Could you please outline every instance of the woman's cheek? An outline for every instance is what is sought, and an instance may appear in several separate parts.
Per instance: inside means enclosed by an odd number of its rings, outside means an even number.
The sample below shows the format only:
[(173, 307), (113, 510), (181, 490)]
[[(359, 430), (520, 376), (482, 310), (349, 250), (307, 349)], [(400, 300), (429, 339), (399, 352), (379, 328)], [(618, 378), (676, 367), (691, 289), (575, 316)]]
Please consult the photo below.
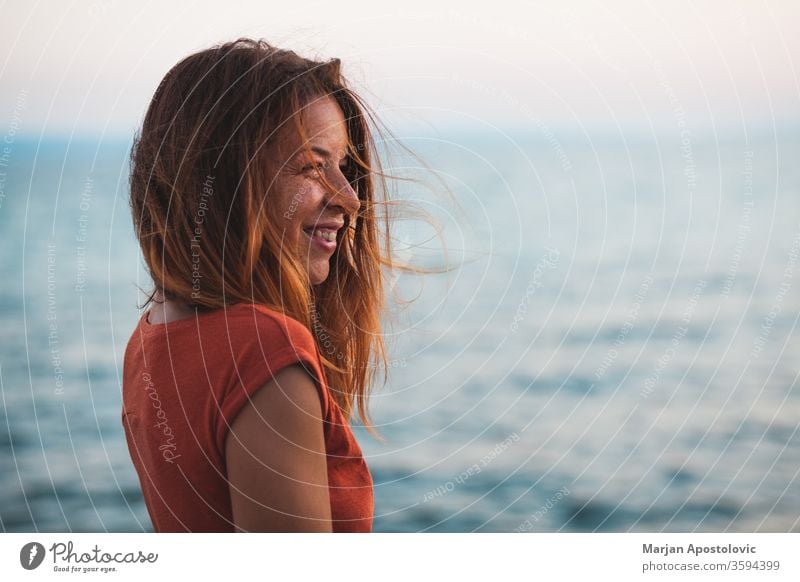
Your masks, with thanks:
[(304, 179), (298, 180), (290, 180), (280, 185), (279, 191), (278, 202), (282, 210), (282, 217), (286, 222), (285, 226), (289, 228), (293, 227), (302, 228), (307, 196), (309, 188)]

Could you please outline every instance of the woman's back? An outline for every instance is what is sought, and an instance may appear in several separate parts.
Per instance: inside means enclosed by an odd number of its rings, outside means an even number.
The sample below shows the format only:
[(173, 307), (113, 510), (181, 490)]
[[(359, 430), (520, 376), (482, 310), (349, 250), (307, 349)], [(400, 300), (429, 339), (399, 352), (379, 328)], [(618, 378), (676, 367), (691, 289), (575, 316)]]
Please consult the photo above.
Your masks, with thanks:
[(226, 472), (225, 443), (235, 416), (250, 402), (253, 395), (281, 370), (299, 362), (315, 378), (320, 397), (333, 531), (371, 531), (373, 508), (372, 478), (346, 419), (330, 394), (316, 345), (310, 332), (297, 321), (260, 305), (240, 304), (164, 324), (149, 323), (145, 312), (132, 335), (125, 352), (122, 419), (129, 448), (140, 482), (155, 531), (234, 531), (230, 489)]

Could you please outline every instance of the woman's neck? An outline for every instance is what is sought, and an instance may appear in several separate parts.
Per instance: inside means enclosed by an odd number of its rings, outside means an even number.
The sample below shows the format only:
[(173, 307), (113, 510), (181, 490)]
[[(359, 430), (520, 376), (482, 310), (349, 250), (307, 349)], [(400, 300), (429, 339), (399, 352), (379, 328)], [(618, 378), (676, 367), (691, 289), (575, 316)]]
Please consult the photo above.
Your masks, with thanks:
[(154, 296), (154, 300), (148, 312), (148, 321), (152, 324), (161, 324), (191, 317), (195, 315), (195, 310), (180, 302), (165, 299), (159, 291)]

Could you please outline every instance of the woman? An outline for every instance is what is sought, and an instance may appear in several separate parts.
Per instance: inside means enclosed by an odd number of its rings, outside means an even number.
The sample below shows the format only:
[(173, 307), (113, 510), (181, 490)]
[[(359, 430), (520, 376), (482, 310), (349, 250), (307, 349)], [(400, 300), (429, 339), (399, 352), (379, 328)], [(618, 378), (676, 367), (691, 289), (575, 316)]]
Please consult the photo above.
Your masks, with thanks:
[[(376, 355), (387, 364), (379, 326), (382, 307), (381, 264), (389, 265), (388, 230), (388, 221), (376, 218), (373, 179), (377, 158), (363, 104), (341, 77), (339, 59), (316, 62), (259, 41), (241, 39), (190, 55), (167, 73), (152, 99), (131, 155), (131, 205), (135, 229), (154, 288), (125, 352), (122, 419), (129, 449), (155, 531), (372, 531), (373, 481), (347, 421), (354, 409), (372, 434), (366, 399), (376, 371)], [(384, 237), (385, 252), (377, 244)]]

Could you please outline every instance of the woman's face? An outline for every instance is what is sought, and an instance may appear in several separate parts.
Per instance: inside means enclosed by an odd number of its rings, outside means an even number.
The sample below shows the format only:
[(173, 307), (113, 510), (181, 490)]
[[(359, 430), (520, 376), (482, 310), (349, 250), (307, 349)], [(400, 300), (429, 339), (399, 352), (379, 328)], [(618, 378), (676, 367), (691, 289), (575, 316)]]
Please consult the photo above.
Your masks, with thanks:
[[(284, 243), (294, 248), (306, 268), (312, 284), (317, 285), (325, 281), (329, 274), (331, 257), (336, 249), (337, 236), (344, 225), (346, 215), (352, 219), (361, 206), (358, 196), (342, 172), (346, 166), (348, 137), (344, 116), (338, 104), (329, 96), (315, 101), (304, 109), (302, 114), (308, 140), (307, 144), (302, 143), (301, 137), (289, 131), (280, 146), (286, 162), (276, 175), (272, 196), (279, 209), (278, 219), (284, 227)], [(337, 192), (330, 191), (321, 180), (322, 174)], [(307, 154), (304, 144), (312, 151)]]

